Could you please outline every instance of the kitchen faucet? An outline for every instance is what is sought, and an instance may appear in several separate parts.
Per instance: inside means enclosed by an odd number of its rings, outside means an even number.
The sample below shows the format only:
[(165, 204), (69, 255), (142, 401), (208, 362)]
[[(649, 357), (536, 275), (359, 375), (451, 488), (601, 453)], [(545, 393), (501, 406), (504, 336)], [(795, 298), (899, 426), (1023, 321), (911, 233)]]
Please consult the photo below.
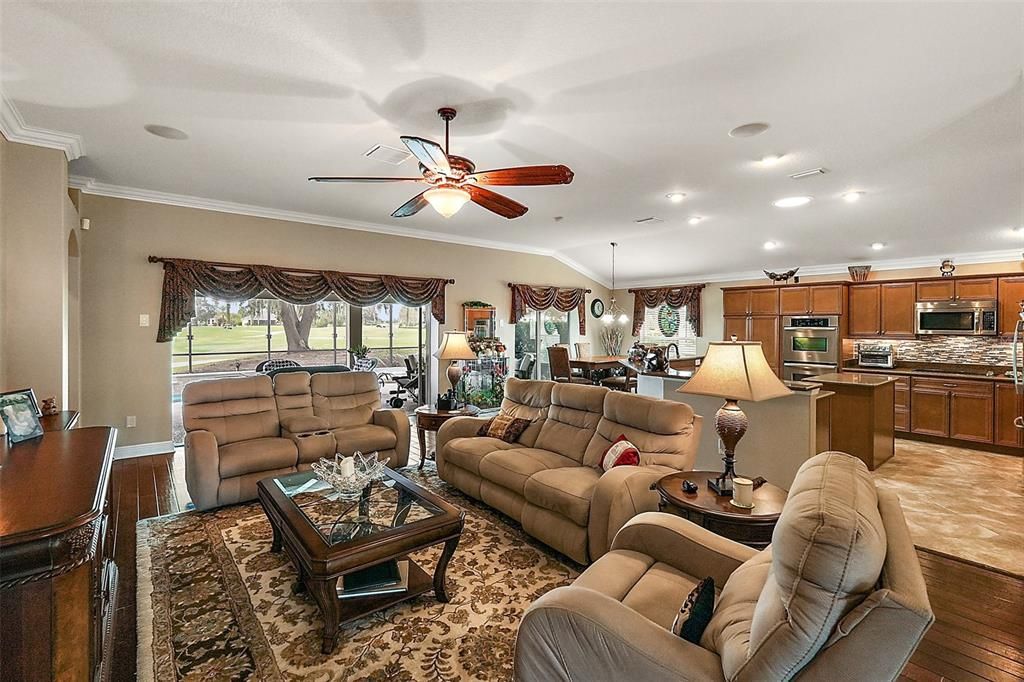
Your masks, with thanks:
[(669, 357), (668, 349), (675, 348), (676, 358), (681, 358), (679, 348), (677, 343), (669, 343), (666, 347), (666, 359), (670, 358)]

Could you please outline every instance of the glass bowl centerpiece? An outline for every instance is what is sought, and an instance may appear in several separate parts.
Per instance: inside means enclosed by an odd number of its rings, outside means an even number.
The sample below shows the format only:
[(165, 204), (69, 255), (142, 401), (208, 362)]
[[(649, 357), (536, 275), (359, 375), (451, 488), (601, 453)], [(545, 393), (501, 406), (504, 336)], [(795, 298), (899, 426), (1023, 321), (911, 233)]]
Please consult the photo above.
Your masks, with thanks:
[(387, 460), (382, 460), (376, 451), (367, 455), (357, 451), (350, 457), (345, 457), (338, 453), (333, 459), (323, 458), (312, 464), (311, 468), (318, 477), (330, 485), (338, 494), (339, 498), (350, 501), (359, 499), (364, 489), (371, 483), (384, 477)]

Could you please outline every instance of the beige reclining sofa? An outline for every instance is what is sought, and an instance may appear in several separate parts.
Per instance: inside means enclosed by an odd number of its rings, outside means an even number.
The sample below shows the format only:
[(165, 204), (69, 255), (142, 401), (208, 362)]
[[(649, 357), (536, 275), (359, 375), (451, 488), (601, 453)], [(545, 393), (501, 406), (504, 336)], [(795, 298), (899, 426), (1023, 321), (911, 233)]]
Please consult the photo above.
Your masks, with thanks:
[(182, 391), (183, 420), (185, 429), (185, 478), (190, 496), (197, 509), (208, 509), (255, 499), (258, 479), (309, 469), (315, 460), (340, 452), (348, 456), (355, 451), (378, 451), (394, 469), (407, 465), (411, 431), (407, 415), (400, 410), (382, 409), (376, 374), (369, 372), (310, 373), (302, 371), (249, 377), (191, 382)]
[[(520, 522), (526, 532), (584, 565), (605, 553), (616, 531), (637, 513), (658, 509), (658, 495), (650, 490), (652, 483), (668, 473), (692, 469), (700, 436), (701, 418), (686, 404), (611, 391), (602, 387), (508, 378), (501, 411), (533, 422), (515, 443), (476, 435), (486, 418), (458, 417), (447, 421), (438, 432), (436, 460), (439, 476), (465, 493), (484, 502)], [(603, 473), (600, 463), (607, 448), (621, 435), (625, 435), (641, 452), (640, 466), (620, 466)]]
[[(918, 559), (896, 493), (877, 489), (860, 459), (834, 451), (811, 457), (798, 471), (769, 547), (760, 552), (717, 535), (677, 516), (654, 512), (635, 516), (615, 537), (611, 551), (590, 566), (571, 586), (556, 589), (539, 598), (527, 611), (518, 632), (515, 657), (515, 679), (521, 682), (644, 680), (760, 681), (764, 680), (879, 681), (896, 679), (934, 619)], [(717, 596), (714, 611), (699, 643), (690, 643), (669, 630), (688, 593), (707, 576), (714, 578)]]

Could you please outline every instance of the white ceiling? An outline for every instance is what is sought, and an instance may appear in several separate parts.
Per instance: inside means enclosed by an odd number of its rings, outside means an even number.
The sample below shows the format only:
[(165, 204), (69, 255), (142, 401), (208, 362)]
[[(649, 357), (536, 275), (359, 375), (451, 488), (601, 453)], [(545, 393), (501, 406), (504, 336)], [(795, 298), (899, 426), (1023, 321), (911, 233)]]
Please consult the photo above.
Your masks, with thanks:
[[(752, 270), (1017, 250), (1024, 245), (1008, 228), (1024, 223), (1024, 3), (896, 4), (573, 3), (551, 2), (404, 3), (4, 2), (0, 6), (0, 72), (3, 90), (27, 126), (80, 135), (86, 152), (70, 168), (108, 191), (120, 186), (322, 216), (327, 223), (370, 225), (459, 241), (498, 242), (556, 254), (607, 281), (611, 240), (619, 241), (618, 282), (690, 281)], [(479, 168), (564, 162), (576, 172), (572, 186), (500, 189), (530, 207), (528, 215), (510, 222), (470, 205), (448, 221), (428, 209), (411, 218), (393, 220), (388, 214), (418, 190), (415, 185), (314, 185), (305, 180), (309, 174), (415, 175), (412, 160), (396, 168), (362, 156), (375, 143), (399, 146), (399, 134), (442, 138), (435, 110), (444, 104), (458, 107), (451, 151), (472, 158)], [(730, 139), (727, 130), (751, 121), (769, 121), (772, 129), (757, 138)], [(166, 141), (143, 132), (150, 122), (187, 130), (188, 141)], [(775, 198), (800, 194), (816, 197), (808, 207), (784, 210), (770, 205)], [(818, 165), (832, 170), (825, 176), (792, 181), (787, 174)], [(783, 163), (767, 170), (752, 162), (768, 153), (786, 153)], [(856, 205), (838, 199), (849, 188), (868, 192)], [(674, 190), (688, 193), (683, 204), (670, 204), (663, 196)], [(665, 219), (661, 225), (639, 226), (631, 221), (651, 215)], [(761, 246), (769, 238), (782, 244), (769, 254)], [(693, 214), (707, 217), (697, 228), (685, 222)], [(882, 253), (868, 249), (875, 240), (888, 244)]]

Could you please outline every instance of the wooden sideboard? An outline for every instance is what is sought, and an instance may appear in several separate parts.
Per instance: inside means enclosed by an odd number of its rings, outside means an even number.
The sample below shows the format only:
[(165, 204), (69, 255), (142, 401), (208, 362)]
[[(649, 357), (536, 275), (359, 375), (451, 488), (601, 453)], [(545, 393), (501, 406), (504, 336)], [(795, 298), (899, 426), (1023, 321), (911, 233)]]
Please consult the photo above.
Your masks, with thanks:
[(112, 427), (67, 428), (74, 420), (54, 420), (56, 428), (39, 438), (10, 446), (0, 444), (0, 611), (3, 623), (0, 635), (0, 679), (30, 682), (38, 680), (104, 680), (108, 678), (117, 588), (117, 569), (113, 561), (113, 536), (108, 530), (109, 485), (116, 431)]

